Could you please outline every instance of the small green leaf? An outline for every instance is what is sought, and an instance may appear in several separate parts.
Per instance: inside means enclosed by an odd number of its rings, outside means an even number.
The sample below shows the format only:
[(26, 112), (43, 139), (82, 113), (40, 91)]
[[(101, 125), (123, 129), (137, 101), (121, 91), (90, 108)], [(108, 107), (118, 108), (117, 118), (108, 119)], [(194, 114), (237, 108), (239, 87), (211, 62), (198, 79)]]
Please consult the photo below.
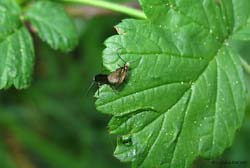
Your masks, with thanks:
[(29, 33), (25, 27), (21, 27), (17, 29), (3, 41), (0, 44), (0, 52), (1, 50), (0, 59), (0, 89), (4, 88), (8, 88), (12, 85), (19, 89), (27, 88), (29, 86), (31, 79), (31, 75), (33, 71), (34, 57), (34, 49), (31, 37)]
[(192, 167), (192, 162), (199, 157), (212, 158), (220, 155), (228, 147), (232, 144), (236, 130), (241, 126), (244, 116), (246, 89), (239, 54), (234, 50), (233, 37), (240, 29), (245, 29), (250, 16), (249, 14), (250, 8), (248, 0), (239, 1), (235, 0), (206, 1), (194, 0), (141, 0), (141, 4), (149, 20), (125, 20), (116, 27), (119, 34), (108, 39), (105, 43), (107, 47), (104, 52), (103, 58), (105, 67), (112, 72), (116, 70), (123, 61), (119, 58), (118, 54), (130, 64), (127, 80), (120, 88), (114, 88), (104, 85), (100, 88), (98, 98), (96, 102), (97, 109), (104, 113), (114, 115), (109, 124), (110, 132), (119, 135), (115, 156), (122, 161), (131, 161), (134, 167), (149, 168), (153, 167), (164, 168), (182, 168)]
[(48, 43), (51, 47), (55, 49), (59, 49), (66, 52), (71, 50), (76, 46), (78, 41), (76, 29), (74, 24), (70, 17), (67, 14), (61, 5), (59, 4), (47, 1), (38, 1), (33, 4), (27, 12), (26, 14), (26, 18), (32, 23), (33, 28), (37, 31), (40, 38)]
[(12, 1), (10, 0), (6, 1), (6, 0), (0, 2), (0, 42), (4, 40), (7, 37), (14, 32), (16, 28), (20, 27), (22, 24), (19, 18), (19, 12), (20, 12), (18, 7), (13, 3), (11, 3)]
[(7, 88), (13, 85), (19, 89), (25, 88), (29, 86), (31, 79), (31, 75), (33, 70), (34, 58), (34, 52), (32, 40), (30, 35), (26, 28), (22, 24), (19, 18), (19, 9), (12, 0), (8, 1), (4, 1), (0, 2), (0, 52), (1, 50), (0, 57), (0, 89)]

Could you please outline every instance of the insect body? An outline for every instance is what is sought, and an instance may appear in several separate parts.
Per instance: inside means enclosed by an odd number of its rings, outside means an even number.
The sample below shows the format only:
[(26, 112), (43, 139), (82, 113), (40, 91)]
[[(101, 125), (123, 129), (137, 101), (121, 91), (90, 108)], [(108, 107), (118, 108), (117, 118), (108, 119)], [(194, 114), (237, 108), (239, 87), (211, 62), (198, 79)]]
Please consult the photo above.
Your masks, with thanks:
[(98, 86), (105, 84), (110, 84), (110, 82), (108, 80), (108, 75), (106, 74), (99, 74), (95, 75), (93, 80), (96, 84), (97, 83)]
[(129, 63), (125, 63), (124, 66), (117, 69), (107, 76), (108, 82), (112, 85), (118, 86), (122, 84), (125, 80), (127, 76), (127, 74), (129, 67)]
[(87, 91), (87, 95), (88, 93), (92, 87), (96, 84), (98, 88), (98, 95), (99, 93), (99, 89), (101, 85), (106, 84), (110, 84), (108, 80), (108, 75), (106, 74), (98, 74), (94, 76), (93, 81), (89, 87)]
[[(105, 84), (112, 86), (118, 87), (119, 86), (122, 84), (123, 84), (127, 77), (129, 68), (129, 63), (127, 62), (118, 55), (120, 58), (124, 63), (124, 64), (125, 65), (121, 66), (114, 71), (109, 74), (99, 74), (95, 75), (92, 83), (89, 89), (95, 84), (97, 84), (98, 88), (102, 85)], [(99, 89), (98, 90), (99, 92)]]

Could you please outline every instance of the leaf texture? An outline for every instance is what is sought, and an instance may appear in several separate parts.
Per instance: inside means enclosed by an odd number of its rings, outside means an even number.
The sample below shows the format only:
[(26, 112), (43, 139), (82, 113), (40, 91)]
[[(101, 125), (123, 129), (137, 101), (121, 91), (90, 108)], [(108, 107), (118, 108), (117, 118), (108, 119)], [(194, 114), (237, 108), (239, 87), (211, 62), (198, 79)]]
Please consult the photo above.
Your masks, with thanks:
[(231, 146), (235, 132), (241, 125), (244, 115), (246, 90), (239, 55), (234, 49), (232, 43), (234, 34), (246, 28), (249, 16), (245, 18), (239, 17), (250, 10), (249, 1), (223, 0), (218, 1), (204, 0), (141, 0), (141, 4), (149, 20), (125, 20), (116, 27), (119, 34), (111, 37), (105, 42), (106, 46), (103, 57), (105, 67), (112, 72), (123, 63), (119, 56), (130, 63), (130, 69), (126, 83), (120, 88), (115, 89), (106, 85), (101, 86), (96, 104), (98, 110), (102, 112), (113, 116), (109, 124), (110, 133), (119, 135), (115, 156), (122, 161), (131, 161), (134, 167), (152, 168), (150, 167), (177, 168), (192, 167), (192, 162), (200, 156), (206, 158), (212, 158), (221, 154), (227, 147)]
[(34, 49), (31, 37), (27, 30), (22, 24), (19, 18), (20, 11), (16, 4), (12, 1), (2, 1), (0, 4), (0, 49), (1, 53), (0, 56), (0, 89), (6, 89), (13, 85), (19, 89), (27, 88), (30, 84), (34, 61)]
[(63, 8), (64, 7), (59, 4), (47, 1), (39, 1), (35, 3), (30, 8), (26, 14), (26, 18), (31, 22), (33, 27), (37, 31), (39, 36), (42, 40), (47, 42), (53, 49), (59, 49), (62, 51), (66, 52), (71, 50), (77, 45), (78, 41), (76, 29), (72, 20), (71, 19), (64, 10)]

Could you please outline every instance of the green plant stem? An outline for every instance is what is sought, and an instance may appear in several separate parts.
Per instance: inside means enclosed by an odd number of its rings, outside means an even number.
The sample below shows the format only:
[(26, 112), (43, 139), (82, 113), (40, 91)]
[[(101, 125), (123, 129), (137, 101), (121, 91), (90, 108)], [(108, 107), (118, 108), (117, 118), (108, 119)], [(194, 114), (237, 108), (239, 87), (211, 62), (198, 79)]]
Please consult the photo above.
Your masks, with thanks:
[(136, 9), (124, 6), (122, 6), (122, 5), (110, 2), (101, 0), (62, 0), (59, 2), (64, 2), (77, 3), (84, 4), (97, 7), (103, 8), (118, 12), (122, 13), (138, 18), (142, 19), (146, 19), (146, 15), (141, 11)]
[(249, 75), (250, 73), (250, 65), (242, 58), (240, 58), (241, 60), (242, 65), (245, 70)]

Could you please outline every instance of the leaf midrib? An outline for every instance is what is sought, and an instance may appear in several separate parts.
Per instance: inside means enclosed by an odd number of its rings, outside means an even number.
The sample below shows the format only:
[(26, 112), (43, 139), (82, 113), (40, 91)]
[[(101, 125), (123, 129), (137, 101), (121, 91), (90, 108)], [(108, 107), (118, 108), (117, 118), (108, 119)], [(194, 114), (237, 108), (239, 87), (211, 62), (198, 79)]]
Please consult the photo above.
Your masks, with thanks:
[(0, 46), (1, 44), (2, 43), (3, 43), (16, 33), (16, 32), (20, 31), (20, 30), (23, 26), (23, 24), (21, 24), (17, 27), (13, 28), (13, 29), (9, 34), (8, 32), (8, 36), (7, 34), (4, 39), (0, 41)]
[[(237, 32), (232, 29), (232, 31), (228, 32), (228, 35), (224, 37), (222, 37), (222, 40), (218, 43), (220, 43), (219, 47), (215, 50), (213, 51), (215, 52), (213, 56), (209, 59), (206, 66), (205, 65), (203, 70), (202, 70), (194, 81), (193, 84), (195, 85), (197, 82), (203, 75), (206, 71), (209, 66), (210, 66), (213, 61), (216, 61), (216, 71), (218, 71), (218, 68), (217, 61), (214, 59), (219, 58), (221, 57), (220, 52), (222, 49), (226, 49), (233, 46), (229, 45), (231, 46), (228, 46), (228, 42), (232, 40), (232, 36)], [(179, 101), (176, 102), (172, 107), (180, 101), (183, 96), (186, 92), (191, 91), (192, 94), (192, 89), (191, 87), (187, 89), (185, 93), (181, 96), (180, 97)], [(185, 121), (186, 116), (185, 114), (184, 117), (181, 128), (181, 131)], [(166, 112), (163, 112), (161, 115), (157, 116), (154, 120), (156, 121), (162, 114), (166, 114)], [(216, 104), (218, 95), (217, 90), (219, 89), (216, 89), (216, 97), (215, 104)], [(241, 26), (241, 28), (244, 28), (249, 23), (247, 22), (246, 24)], [(174, 149), (173, 156), (171, 161), (171, 165), (174, 157), (175, 150)], [(190, 98), (187, 102), (187, 107), (190, 103)], [(216, 121), (214, 119), (213, 127), (215, 127), (215, 125)], [(232, 91), (231, 84), (229, 84), (231, 89), (231, 93)], [(177, 138), (179, 139), (181, 133), (180, 133)], [(216, 120), (216, 114), (215, 114), (214, 114), (215, 118)], [(233, 101), (235, 101), (234, 98), (233, 94)], [(218, 77), (218, 75), (216, 72), (216, 76)], [(159, 131), (160, 133), (161, 129), (161, 127)], [(218, 82), (218, 79), (215, 81)], [(185, 113), (186, 115), (186, 110), (185, 109)], [(154, 145), (149, 146), (151, 147)], [(219, 84), (215, 85), (218, 86), (218, 85)], [(132, 93), (133, 94), (137, 92)], [(119, 99), (123, 97), (118, 98)], [(171, 109), (170, 107), (169, 111)], [(144, 158), (143, 158), (144, 160), (146, 159)], [(248, 20), (250, 19), (249, 17)], [(128, 96), (130, 95), (125, 95)], [(113, 102), (108, 102), (111, 103)], [(217, 109), (215, 112), (216, 113)], [(157, 137), (159, 136), (158, 134)], [(107, 104), (106, 102), (105, 104)], [(215, 108), (216, 109), (216, 106), (215, 107)], [(211, 142), (213, 142), (212, 140)], [(214, 132), (214, 129), (213, 130)], [(156, 139), (157, 141), (157, 138)]]
[[(176, 149), (177, 144), (179, 140), (181, 133), (183, 129), (184, 121), (185, 123), (187, 109), (189, 105), (189, 103), (192, 97), (192, 92), (193, 94), (191, 87), (192, 89), (192, 86), (186, 90), (178, 100), (179, 101), (177, 101), (168, 109), (163, 111), (166, 111), (162, 113), (154, 119), (155, 120), (150, 123), (150, 124), (155, 123), (153, 122), (157, 120), (157, 119), (163, 115), (165, 115), (167, 111), (171, 110), (171, 108), (175, 106), (183, 97), (189, 90), (191, 92), (188, 99), (186, 103), (186, 106), (184, 112), (185, 112), (183, 118), (182, 123), (180, 128), (180, 132), (177, 136), (176, 139), (177, 139), (175, 144), (173, 153), (172, 154), (170, 165), (171, 166), (173, 161)], [(203, 75), (202, 74), (206, 71), (206, 70), (209, 66), (211, 61), (212, 62), (214, 60), (220, 51), (220, 49), (224, 46), (223, 44), (225, 43), (222, 43), (220, 48), (218, 50), (214, 57), (209, 61), (207, 65), (201, 73), (193, 83), (197, 83), (195, 82), (200, 79), (198, 78)], [(141, 166), (142, 165), (146, 158), (147, 157), (144, 157), (142, 163), (141, 161), (139, 166)], [(214, 121), (213, 128), (215, 124), (215, 119)], [(162, 126), (159, 131), (160, 132), (161, 132)], [(157, 138), (156, 138), (154, 142), (154, 144), (157, 139)], [(150, 145), (150, 149), (152, 146), (153, 145)], [(148, 126), (147, 124), (146, 128)], [(160, 135), (156, 136), (158, 137)], [(216, 97), (217, 99), (217, 94)], [(211, 142), (213, 142), (212, 140)], [(225, 40), (226, 42), (226, 39)]]
[[(223, 47), (229, 47), (226, 44), (231, 38), (234, 32), (233, 32), (226, 38), (224, 38), (224, 40), (221, 44), (217, 49), (217, 51), (214, 55), (208, 62), (207, 64), (201, 72), (194, 81), (193, 84), (195, 84), (200, 78), (204, 73), (210, 65), (212, 61), (213, 61), (218, 57), (219, 53)], [(186, 104), (187, 104), (185, 111), (184, 118), (183, 116), (183, 121), (180, 129), (181, 129), (180, 133), (178, 134), (176, 138), (177, 138), (177, 142), (175, 143), (177, 144), (178, 141), (180, 137), (181, 133), (183, 129), (182, 128), (185, 122), (186, 116), (186, 110), (189, 104), (191, 98), (192, 92), (192, 85), (190, 85), (190, 86), (180, 97), (177, 102), (174, 103), (170, 108), (166, 110), (154, 119), (153, 120), (150, 124), (151, 125), (155, 121), (161, 116), (166, 114), (166, 111), (170, 110), (170, 109), (178, 103), (188, 91), (191, 91), (190, 96)], [(174, 157), (174, 154), (176, 150), (176, 149), (176, 144), (173, 152), (173, 157), (171, 159), (171, 165)], [(102, 105), (106, 105), (113, 102), (109, 102)], [(216, 121), (215, 122), (216, 117), (215, 117), (213, 126), (215, 125)], [(124, 97), (119, 97), (121, 98), (115, 99), (117, 100)], [(129, 94), (125, 96), (130, 96), (131, 94)], [(133, 94), (139, 92), (134, 92)], [(155, 143), (156, 139), (157, 141), (157, 137), (154, 142)], [(145, 157), (143, 160), (144, 160), (147, 158)], [(140, 165), (144, 162), (142, 161)], [(161, 130), (160, 128), (159, 133)], [(147, 123), (147, 125), (146, 128), (148, 125)], [(217, 99), (217, 96), (216, 97)], [(151, 146), (152, 148), (152, 145)]]

